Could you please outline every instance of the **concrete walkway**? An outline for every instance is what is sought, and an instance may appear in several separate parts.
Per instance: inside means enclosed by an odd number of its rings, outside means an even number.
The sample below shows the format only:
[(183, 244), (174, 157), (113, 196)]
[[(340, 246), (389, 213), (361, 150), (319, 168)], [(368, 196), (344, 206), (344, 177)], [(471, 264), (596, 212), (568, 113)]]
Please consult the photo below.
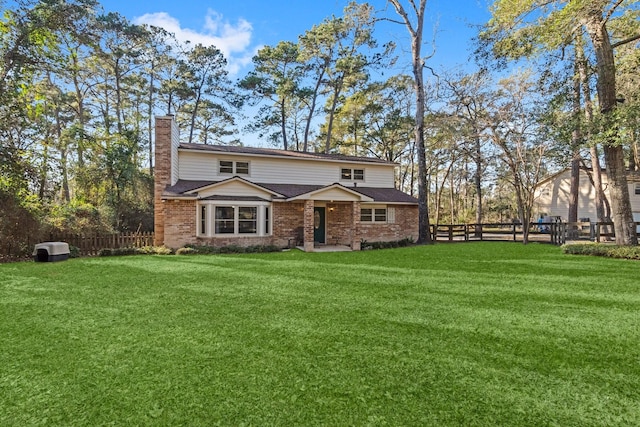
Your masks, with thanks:
[[(313, 252), (349, 252), (353, 250), (348, 246), (344, 245), (316, 245), (314, 248)], [(300, 246), (296, 247), (304, 252), (304, 247)]]

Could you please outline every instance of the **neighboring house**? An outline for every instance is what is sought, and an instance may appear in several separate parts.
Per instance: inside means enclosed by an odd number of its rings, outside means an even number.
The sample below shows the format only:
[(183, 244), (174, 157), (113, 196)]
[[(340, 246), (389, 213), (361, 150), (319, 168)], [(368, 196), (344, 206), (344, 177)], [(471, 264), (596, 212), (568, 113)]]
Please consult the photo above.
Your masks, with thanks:
[(281, 247), (301, 246), (306, 251), (313, 251), (317, 245), (343, 245), (360, 251), (362, 241), (394, 241), (406, 238), (418, 239), (418, 200), (394, 188), (395, 164), (380, 159), (257, 148), (180, 143), (177, 125), (172, 116), (156, 117), (155, 189), (155, 244), (178, 248), (187, 244), (221, 246), (275, 245)]
[[(539, 183), (536, 192), (535, 212), (539, 215), (558, 217), (566, 221), (569, 207), (571, 174), (570, 169), (566, 169), (549, 177)], [(595, 204), (595, 191), (587, 171), (580, 169), (578, 208), (578, 219), (587, 219), (592, 222), (598, 222)], [(640, 173), (630, 173), (627, 178), (634, 220), (640, 222)], [(602, 178), (605, 195), (609, 198), (608, 184), (606, 171), (602, 171)]]

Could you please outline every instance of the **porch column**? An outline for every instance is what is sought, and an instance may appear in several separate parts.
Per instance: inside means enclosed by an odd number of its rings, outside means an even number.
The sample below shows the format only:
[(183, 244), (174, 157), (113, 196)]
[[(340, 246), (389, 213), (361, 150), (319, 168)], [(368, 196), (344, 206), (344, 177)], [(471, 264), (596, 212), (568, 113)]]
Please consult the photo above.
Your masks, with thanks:
[(304, 223), (303, 244), (305, 252), (314, 252), (314, 207), (315, 205), (314, 200), (306, 200), (305, 202), (303, 216), (304, 214)]
[(361, 215), (361, 203), (358, 201), (353, 201), (352, 204), (352, 242), (351, 246), (353, 251), (361, 251), (361, 229), (360, 225)]

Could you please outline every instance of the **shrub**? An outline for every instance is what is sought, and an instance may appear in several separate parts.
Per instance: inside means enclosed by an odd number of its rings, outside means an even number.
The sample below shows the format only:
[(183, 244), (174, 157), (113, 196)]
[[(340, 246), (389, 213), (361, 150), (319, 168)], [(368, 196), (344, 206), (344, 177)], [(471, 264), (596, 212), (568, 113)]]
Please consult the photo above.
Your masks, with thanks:
[(183, 248), (179, 248), (176, 252), (176, 255), (188, 255), (197, 254), (198, 252), (195, 248), (189, 247), (181, 247)]
[(627, 259), (640, 260), (640, 246), (622, 246), (606, 244), (592, 243), (583, 243), (581, 244), (566, 244), (562, 246), (563, 253), (577, 255), (585, 255), (605, 257)]
[(69, 255), (70, 258), (79, 258), (80, 256), (80, 250), (78, 247), (71, 245), (69, 245), (70, 254)]
[(177, 250), (176, 254), (231, 254), (254, 253), (278, 252), (282, 249), (277, 246), (273, 245), (256, 245), (245, 247), (234, 245), (216, 247), (203, 245), (204, 246), (192, 245), (189, 244)]
[(157, 247), (153, 246), (147, 246), (139, 248), (132, 247), (118, 248), (104, 248), (99, 251), (98, 256), (114, 256), (146, 254), (169, 255), (173, 253), (171, 249), (164, 246)]
[(409, 246), (414, 244), (414, 240), (409, 237), (396, 241), (369, 242), (363, 240), (361, 243), (361, 249), (364, 250), (385, 249), (403, 247)]

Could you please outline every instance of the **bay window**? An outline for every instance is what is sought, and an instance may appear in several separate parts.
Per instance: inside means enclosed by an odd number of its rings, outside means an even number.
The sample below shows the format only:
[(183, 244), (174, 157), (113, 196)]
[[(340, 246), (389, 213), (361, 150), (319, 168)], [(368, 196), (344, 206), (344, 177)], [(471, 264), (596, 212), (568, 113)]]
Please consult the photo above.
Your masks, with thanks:
[(219, 202), (201, 201), (197, 216), (198, 226), (198, 236), (203, 237), (227, 236), (254, 235), (263, 236), (271, 234), (270, 207), (269, 202), (232, 202), (236, 204), (228, 202)]

